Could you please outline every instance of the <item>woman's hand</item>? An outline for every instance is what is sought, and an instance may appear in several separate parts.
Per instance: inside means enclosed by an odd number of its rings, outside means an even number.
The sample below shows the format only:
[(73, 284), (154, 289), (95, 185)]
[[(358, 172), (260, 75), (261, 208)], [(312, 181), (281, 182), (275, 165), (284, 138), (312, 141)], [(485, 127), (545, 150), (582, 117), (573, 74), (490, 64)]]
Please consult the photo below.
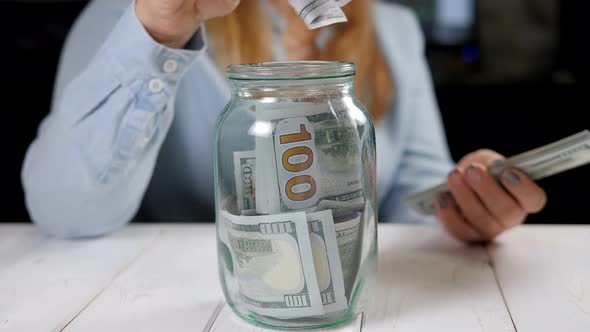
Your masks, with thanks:
[(522, 223), (528, 214), (539, 212), (546, 204), (546, 193), (523, 173), (513, 168), (505, 168), (500, 175), (501, 185), (487, 170), (487, 166), (502, 167), (504, 157), (490, 150), (480, 150), (465, 156), (448, 176), (448, 186), (453, 196), (446, 194), (440, 196), (436, 205), (438, 217), (441, 223), (452, 236), (464, 241), (471, 242), (490, 241), (504, 231)]
[(201, 23), (211, 18), (227, 15), (236, 8), (241, 0), (136, 0), (136, 13), (140, 21), (151, 36), (157, 41), (169, 47), (176, 48), (181, 48), (187, 43), (196, 31)]

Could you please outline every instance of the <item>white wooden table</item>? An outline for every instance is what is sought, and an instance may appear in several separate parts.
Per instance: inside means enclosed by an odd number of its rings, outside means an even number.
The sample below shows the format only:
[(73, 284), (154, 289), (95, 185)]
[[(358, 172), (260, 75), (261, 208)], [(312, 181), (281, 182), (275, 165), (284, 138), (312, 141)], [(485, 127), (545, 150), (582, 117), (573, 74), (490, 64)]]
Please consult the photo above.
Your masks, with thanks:
[[(266, 331), (242, 322), (225, 306), (217, 277), (214, 225), (132, 225), (108, 237), (81, 241), (64, 241), (46, 238), (37, 228), (27, 224), (0, 224), (0, 331), (177, 331)], [(361, 318), (337, 329), (341, 331), (516, 331), (520, 332), (559, 331), (590, 331), (590, 226), (524, 226), (507, 233), (490, 246), (466, 246), (452, 239), (437, 228), (380, 224), (379, 229), (379, 272), (376, 293), (367, 311)]]

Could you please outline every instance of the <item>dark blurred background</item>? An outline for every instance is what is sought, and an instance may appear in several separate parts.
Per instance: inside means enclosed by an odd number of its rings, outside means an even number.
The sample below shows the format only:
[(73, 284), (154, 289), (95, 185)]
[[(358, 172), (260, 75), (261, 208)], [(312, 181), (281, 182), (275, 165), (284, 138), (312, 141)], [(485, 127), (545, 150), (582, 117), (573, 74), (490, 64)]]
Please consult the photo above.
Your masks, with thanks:
[[(583, 19), (590, 19), (583, 0), (396, 0), (416, 10), (428, 40), (427, 55), (432, 72), (452, 154), (456, 160), (466, 153), (479, 148), (490, 148), (508, 156), (551, 142), (590, 127), (588, 87), (588, 28)], [(53, 84), (61, 49), (70, 27), (87, 1), (33, 1), (0, 0), (1, 64), (5, 73), (0, 83), (2, 111), (8, 120), (0, 134), (4, 145), (2, 173), (6, 175), (1, 191), (3, 197), (0, 221), (28, 221), (29, 217), (25, 208), (20, 178), (20, 170), (26, 148), (33, 139), (39, 122), (49, 111)], [(587, 190), (590, 183), (590, 165), (540, 181), (550, 197), (546, 210), (529, 218), (528, 223), (589, 223)]]

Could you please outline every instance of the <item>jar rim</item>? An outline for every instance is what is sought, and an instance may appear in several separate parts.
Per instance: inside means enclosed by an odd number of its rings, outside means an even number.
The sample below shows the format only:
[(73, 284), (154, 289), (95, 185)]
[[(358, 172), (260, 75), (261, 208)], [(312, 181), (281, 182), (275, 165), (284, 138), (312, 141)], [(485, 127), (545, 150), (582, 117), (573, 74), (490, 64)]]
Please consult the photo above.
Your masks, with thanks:
[(278, 62), (266, 62), (229, 65), (226, 69), (226, 78), (233, 80), (304, 80), (313, 79), (336, 78), (351, 76), (356, 75), (356, 69), (354, 63), (337, 61), (282, 61)]

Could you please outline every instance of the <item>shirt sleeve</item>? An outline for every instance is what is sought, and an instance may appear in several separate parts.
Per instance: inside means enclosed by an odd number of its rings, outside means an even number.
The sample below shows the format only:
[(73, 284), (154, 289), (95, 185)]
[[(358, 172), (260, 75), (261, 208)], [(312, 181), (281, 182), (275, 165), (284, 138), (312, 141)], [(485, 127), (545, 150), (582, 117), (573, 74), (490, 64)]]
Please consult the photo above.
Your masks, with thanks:
[[(72, 32), (62, 58), (68, 60), (60, 66), (60, 81), (65, 77), (69, 80), (56, 83), (63, 87), (63, 91), (56, 91), (53, 109), (41, 124), (36, 138), (27, 151), (21, 176), (28, 210), (33, 221), (50, 234), (60, 237), (81, 237), (102, 235), (125, 224), (135, 215), (151, 177), (159, 150), (172, 121), (174, 100), (177, 86), (188, 68), (196, 58), (204, 53), (205, 44), (201, 28), (185, 49), (170, 49), (154, 41), (145, 30), (136, 15), (134, 2), (129, 6), (120, 8), (120, 14), (113, 17), (113, 8), (100, 8), (102, 2), (96, 2), (87, 10)], [(111, 16), (115, 27), (103, 36), (93, 31), (94, 27), (108, 25)], [(86, 59), (85, 48), (93, 48), (92, 42), (99, 43), (91, 59)], [(70, 66), (86, 62), (72, 75)]]
[(408, 223), (423, 223), (432, 224), (436, 223), (435, 218), (430, 216), (422, 216), (408, 208), (404, 203), (404, 198), (409, 195), (441, 183), (454, 165), (450, 155), (442, 122), (434, 91), (431, 77), (424, 54), (424, 39), (417, 21), (414, 15), (408, 12), (405, 16), (406, 35), (410, 41), (409, 53), (405, 60), (406, 64), (411, 70), (410, 78), (400, 83), (405, 85), (405, 95), (401, 96), (407, 100), (402, 104), (403, 109), (395, 109), (399, 116), (404, 116), (404, 128), (396, 128), (403, 131), (402, 144), (396, 145), (402, 148), (399, 162), (393, 183), (380, 207), (381, 220), (389, 222)]

